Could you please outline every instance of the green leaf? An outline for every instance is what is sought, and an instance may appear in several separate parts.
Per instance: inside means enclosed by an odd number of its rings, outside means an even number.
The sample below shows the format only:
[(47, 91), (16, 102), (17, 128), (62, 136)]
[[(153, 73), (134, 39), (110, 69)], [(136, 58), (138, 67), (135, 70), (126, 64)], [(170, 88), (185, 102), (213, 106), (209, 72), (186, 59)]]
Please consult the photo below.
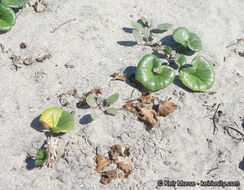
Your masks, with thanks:
[(204, 92), (208, 89), (211, 88), (214, 83), (215, 79), (215, 73), (212, 65), (207, 59), (202, 56), (198, 56), (193, 59), (192, 64), (193, 67), (185, 68), (180, 71), (180, 75), (179, 78), (185, 86), (189, 88), (194, 91), (200, 91)]
[(14, 8), (20, 8), (24, 6), (29, 0), (1, 0), (1, 3), (9, 7)]
[(96, 104), (95, 98), (91, 95), (88, 95), (86, 99), (87, 104), (91, 107), (94, 107)]
[(183, 66), (183, 65), (187, 64), (187, 60), (185, 56), (181, 54), (177, 54), (179, 55), (175, 58), (174, 59), (175, 63), (179, 66)]
[(118, 110), (115, 108), (108, 108), (106, 111), (107, 114), (114, 116), (118, 114)]
[(175, 77), (175, 72), (171, 67), (162, 65), (160, 61), (156, 56), (151, 54), (147, 54), (142, 58), (138, 64), (136, 71), (136, 77), (135, 75), (136, 80), (149, 90), (154, 91), (164, 88), (170, 85), (173, 81)]
[(148, 21), (147, 20), (144, 16), (141, 18), (141, 20), (143, 25), (146, 26)]
[(143, 41), (143, 35), (139, 32), (137, 30), (133, 30), (133, 35), (136, 41), (139, 42)]
[(152, 28), (154, 24), (154, 20), (153, 19), (149, 19), (148, 22), (148, 27), (151, 28)]
[(119, 94), (117, 93), (116, 93), (112, 95), (107, 99), (107, 103), (110, 105), (114, 104), (118, 99), (119, 98)]
[(196, 52), (201, 50), (202, 49), (202, 45), (201, 40), (196, 34), (192, 33), (191, 33), (189, 38), (187, 42), (188, 44), (188, 46), (191, 50), (196, 51)]
[(187, 47), (187, 42), (190, 37), (190, 32), (188, 31), (189, 30), (183, 27), (178, 27), (180, 28), (175, 29), (173, 33), (173, 39), (177, 42), (181, 44), (185, 47)]
[(172, 55), (172, 51), (173, 52), (171, 48), (168, 46), (165, 45), (161, 47), (161, 48), (165, 54)]
[(92, 120), (96, 120), (95, 119), (99, 118), (99, 116), (96, 112), (92, 112), (91, 115)]
[(50, 129), (52, 132), (53, 133), (63, 133), (68, 132), (72, 130), (74, 125), (74, 120), (73, 115), (66, 111), (64, 111), (60, 108), (54, 107), (52, 108), (50, 108), (44, 112), (43, 113), (40, 118), (40, 121), (46, 129)]
[(157, 27), (158, 30), (165, 31), (169, 30), (173, 25), (171, 24), (166, 23), (162, 24), (158, 24)]
[(49, 157), (49, 153), (48, 152), (44, 150), (39, 150), (41, 151), (37, 152), (36, 156), (35, 165), (38, 166), (42, 165), (47, 162)]
[(150, 31), (148, 27), (145, 27), (143, 30), (143, 31), (145, 38), (149, 38), (150, 36)]
[(131, 24), (133, 28), (139, 31), (143, 30), (143, 28), (142, 24), (141, 24), (137, 22), (132, 21)]
[(97, 100), (97, 104), (100, 105), (104, 100), (104, 98), (100, 97), (98, 97)]
[(16, 17), (14, 12), (11, 8), (6, 6), (1, 3), (0, 4), (0, 31), (5, 32), (9, 30), (14, 26), (16, 21)]

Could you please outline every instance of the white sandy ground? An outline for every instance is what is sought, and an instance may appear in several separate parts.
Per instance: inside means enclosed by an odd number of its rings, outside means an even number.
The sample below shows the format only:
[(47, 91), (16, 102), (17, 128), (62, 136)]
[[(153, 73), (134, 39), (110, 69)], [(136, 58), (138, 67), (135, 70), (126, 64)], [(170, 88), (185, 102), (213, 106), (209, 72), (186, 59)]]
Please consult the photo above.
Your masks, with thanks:
[[(35, 57), (51, 52), (52, 58), (42, 63), (36, 63), (30, 66), (25, 66), (17, 71), (13, 70), (12, 64), (9, 53), (0, 53), (0, 190), (27, 190), (31, 189), (48, 190), (76, 189), (93, 190), (107, 189), (136, 190), (149, 190), (156, 189), (157, 181), (161, 179), (198, 181), (203, 180), (239, 180), (242, 186), (229, 188), (205, 187), (186, 188), (182, 187), (171, 188), (159, 187), (157, 189), (244, 189), (244, 166), (240, 164), (244, 156), (244, 145), (243, 141), (233, 139), (226, 131), (226, 127), (231, 126), (237, 128), (234, 122), (238, 124), (240, 131), (244, 132), (242, 125), (242, 118), (244, 114), (244, 59), (231, 51), (236, 48), (241, 48), (241, 44), (225, 48), (230, 44), (236, 42), (236, 39), (244, 37), (244, 0), (238, 0), (157, 0), (69, 0), (47, 0), (49, 10), (38, 15), (28, 4), (19, 14), (16, 24), (11, 31), (0, 35), (0, 41), (6, 49), (10, 48), (15, 54), (24, 58), (30, 56)], [(60, 138), (60, 147), (68, 143), (66, 150), (69, 165), (62, 159), (58, 159), (56, 169), (42, 168), (31, 168), (30, 160), (26, 163), (27, 152), (34, 157), (43, 144), (46, 138), (36, 118), (47, 108), (55, 106), (62, 107), (57, 97), (60, 93), (76, 88), (81, 95), (96, 86), (103, 86), (103, 95), (109, 95), (115, 92), (120, 92), (120, 98), (115, 106), (123, 107), (125, 99), (129, 98), (133, 87), (121, 81), (111, 82), (110, 87), (108, 83), (113, 72), (134, 72), (134, 68), (143, 55), (153, 52), (150, 47), (132, 46), (127, 47), (117, 44), (118, 41), (132, 41), (134, 36), (123, 31), (122, 27), (130, 27), (131, 20), (136, 20), (142, 16), (151, 17), (155, 19), (157, 23), (167, 22), (175, 25), (172, 29), (160, 36), (166, 44), (170, 42), (169, 38), (162, 38), (171, 35), (175, 27), (184, 26), (199, 35), (203, 43), (203, 51), (187, 57), (189, 62), (198, 54), (202, 55), (215, 64), (216, 81), (213, 87), (206, 93), (192, 93), (174, 84), (153, 94), (161, 99), (172, 96), (172, 100), (179, 108), (172, 114), (165, 118), (160, 117), (160, 125), (150, 131), (146, 131), (146, 125), (138, 120), (134, 114), (123, 111), (116, 117), (101, 115), (100, 119), (91, 123), (87, 123), (85, 115), (90, 113), (91, 109), (80, 109), (76, 108), (77, 99), (72, 99), (71, 104), (63, 109), (73, 112), (75, 123), (74, 130)], [(99, 181), (101, 176), (94, 171), (96, 151), (105, 154), (114, 143), (128, 144), (131, 149), (131, 155), (127, 160), (136, 171), (127, 179), (123, 180), (115, 179), (108, 185), (102, 185)], [(224, 113), (217, 124), (219, 129), (217, 135), (213, 135), (213, 123), (211, 119), (213, 112), (208, 113), (205, 104), (211, 105), (215, 103), (222, 103), (220, 109)], [(77, 20), (61, 27), (54, 33), (49, 32), (62, 23), (73, 18)], [(19, 48), (20, 42), (25, 42), (28, 47), (24, 50)], [(46, 77), (37, 76), (36, 72), (46, 72)], [(64, 67), (66, 63), (75, 65), (74, 69)], [(140, 92), (136, 90), (133, 97), (140, 97)], [(207, 174), (210, 169), (215, 167), (219, 168)], [(212, 143), (208, 144), (207, 139), (211, 139)], [(29, 4), (33, 5), (35, 1), (31, 0)], [(65, 150), (60, 148), (60, 155)], [(212, 95), (208, 92), (217, 92)]]

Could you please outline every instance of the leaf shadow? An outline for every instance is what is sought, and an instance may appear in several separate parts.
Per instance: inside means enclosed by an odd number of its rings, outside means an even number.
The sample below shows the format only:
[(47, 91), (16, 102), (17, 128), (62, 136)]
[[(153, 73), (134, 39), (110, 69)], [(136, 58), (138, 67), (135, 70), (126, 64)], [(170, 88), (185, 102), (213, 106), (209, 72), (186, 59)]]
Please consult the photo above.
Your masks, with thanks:
[(192, 93), (195, 92), (185, 86), (183, 84), (179, 78), (179, 76), (176, 76), (173, 82), (175, 85), (179, 87), (188, 92)]
[(41, 116), (40, 114), (39, 116), (38, 116), (34, 119), (32, 121), (30, 126), (34, 129), (39, 132), (44, 132), (44, 127), (43, 126), (39, 121), (39, 120)]
[(79, 121), (79, 122), (81, 125), (85, 125), (91, 123), (93, 121), (90, 114), (87, 114), (83, 116)]
[(132, 33), (133, 32), (133, 28), (123, 27), (122, 30), (127, 33)]
[(239, 169), (243, 170), (244, 172), (244, 156), (243, 159), (239, 164)]
[(137, 45), (137, 42), (133, 41), (117, 41), (117, 45), (118, 43), (119, 45), (128, 47)]

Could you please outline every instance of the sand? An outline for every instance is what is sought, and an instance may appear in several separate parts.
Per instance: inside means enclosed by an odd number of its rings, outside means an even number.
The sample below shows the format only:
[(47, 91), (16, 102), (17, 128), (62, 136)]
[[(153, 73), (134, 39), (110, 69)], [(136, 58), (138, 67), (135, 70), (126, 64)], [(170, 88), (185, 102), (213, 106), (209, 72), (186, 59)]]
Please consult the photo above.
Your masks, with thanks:
[[(123, 0), (119, 1), (105, 0), (96, 1), (92, 0), (45, 0), (48, 4), (48, 9), (42, 13), (36, 13), (33, 8), (35, 1), (31, 0), (29, 4), (17, 13), (18, 17), (16, 24), (11, 31), (0, 35), (0, 43), (4, 45), (6, 50), (10, 48), (12, 52), (0, 52), (0, 122), (1, 126), (0, 137), (0, 164), (1, 168), (0, 177), (0, 189), (6, 190), (39, 189), (49, 190), (74, 189), (94, 190), (103, 189), (120, 189), (124, 190), (161, 189), (224, 189), (220, 187), (157, 187), (157, 180), (184, 180), (193, 181), (208, 180), (239, 181), (242, 186), (225, 188), (226, 189), (244, 189), (244, 145), (242, 140), (233, 139), (227, 132), (227, 128), (231, 126), (243, 132), (244, 98), (244, 58), (233, 51), (243, 50), (244, 42), (234, 43), (239, 39), (244, 37), (244, 0), (231, 1), (193, 0), (184, 1), (176, 0), (163, 0), (159, 1), (147, 0)], [(69, 97), (70, 104), (62, 108), (73, 113), (75, 120), (75, 125), (72, 131), (59, 138), (60, 147), (59, 156), (65, 152), (68, 162), (59, 157), (55, 169), (33, 167), (33, 160), (27, 156), (35, 156), (47, 138), (38, 121), (38, 116), (46, 109), (53, 106), (62, 107), (57, 96), (75, 88), (80, 96), (96, 86), (101, 86), (104, 97), (119, 91), (120, 97), (115, 107), (122, 108), (126, 99), (130, 98), (133, 87), (127, 83), (119, 81), (113, 81), (109, 83), (111, 74), (115, 72), (133, 73), (138, 62), (146, 53), (152, 53), (152, 47), (130, 46), (119, 45), (123, 42), (134, 40), (132, 35), (124, 31), (123, 27), (130, 27), (130, 21), (138, 19), (142, 16), (154, 18), (157, 23), (173, 23), (173, 28), (157, 37), (166, 44), (171, 42), (170, 37), (174, 29), (180, 26), (184, 26), (199, 35), (203, 43), (203, 50), (192, 56), (187, 56), (188, 63), (197, 55), (202, 55), (208, 59), (215, 65), (216, 79), (214, 86), (205, 93), (194, 93), (190, 92), (178, 84), (174, 84), (153, 94), (163, 100), (168, 96), (179, 108), (167, 117), (159, 117), (159, 126), (149, 131), (144, 123), (139, 121), (135, 115), (124, 110), (114, 117), (102, 114), (99, 119), (93, 122), (88, 122), (86, 115), (92, 110), (76, 108), (77, 98)], [(126, 179), (116, 179), (107, 185), (100, 184), (100, 175), (94, 171), (97, 151), (105, 155), (114, 143), (126, 144), (130, 147), (131, 155), (126, 161), (131, 164), (135, 172)], [(41, 63), (34, 63), (29, 66), (24, 66), (16, 71), (13, 66), (10, 57), (12, 53), (23, 58), (30, 57), (35, 58), (49, 53), (53, 56)], [(213, 123), (212, 118), (217, 104), (221, 104), (219, 109), (222, 113), (217, 123), (218, 129), (217, 134), (213, 134)], [(71, 19), (77, 19), (59, 28), (56, 32), (51, 33), (57, 26)], [(141, 93), (136, 89), (132, 98), (140, 97)], [(27, 44), (27, 49), (20, 49), (19, 44), (23, 42)], [(209, 111), (206, 105), (211, 106), (216, 103), (213, 111)], [(242, 137), (232, 131), (232, 137)], [(74, 65), (74, 68), (66, 68), (65, 64)]]

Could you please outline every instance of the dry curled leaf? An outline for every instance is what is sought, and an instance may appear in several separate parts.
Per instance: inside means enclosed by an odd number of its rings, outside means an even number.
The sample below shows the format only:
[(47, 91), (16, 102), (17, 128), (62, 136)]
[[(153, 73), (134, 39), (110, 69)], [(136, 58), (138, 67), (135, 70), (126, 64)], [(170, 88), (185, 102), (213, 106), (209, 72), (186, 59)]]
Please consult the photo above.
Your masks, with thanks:
[(133, 106), (134, 106), (134, 103), (132, 102), (128, 102), (130, 103), (126, 103), (124, 106), (125, 109), (133, 113), (137, 111), (136, 110)]
[(126, 79), (126, 75), (122, 73), (118, 73), (116, 72), (114, 73), (110, 76), (114, 78), (110, 80), (118, 80), (125, 81)]
[(20, 45), (21, 50), (22, 49), (26, 49), (27, 47), (26, 43), (22, 42)]
[(106, 184), (110, 183), (113, 179), (117, 178), (117, 174), (116, 170), (109, 170), (111, 171), (106, 171), (102, 173), (102, 176), (100, 182), (104, 184)]
[(104, 156), (97, 156), (96, 160), (97, 166), (95, 170), (97, 172), (98, 172), (102, 171), (104, 167), (108, 166), (110, 164), (110, 160), (105, 158)]
[(124, 164), (123, 162), (119, 162), (118, 164), (118, 168), (122, 170), (123, 170), (124, 174), (125, 179), (126, 178), (131, 174), (133, 173), (133, 169), (132, 171), (131, 168), (130, 164)]
[(112, 146), (110, 153), (110, 159), (114, 161), (118, 160), (118, 156), (121, 154), (122, 150), (121, 146), (118, 144), (116, 144)]
[(177, 105), (173, 104), (175, 103), (170, 102), (170, 100), (164, 100), (166, 101), (161, 101), (159, 105), (158, 114), (160, 116), (166, 117), (167, 116), (171, 113), (175, 111), (177, 109)]
[(76, 97), (77, 95), (77, 90), (75, 89), (72, 90), (70, 90), (66, 92), (61, 94), (58, 96), (60, 104), (65, 107), (66, 106), (70, 104), (70, 102), (66, 99), (70, 96)]
[(47, 54), (45, 55), (44, 55), (40, 57), (35, 58), (36, 61), (38, 62), (42, 62), (47, 59), (50, 59), (51, 58), (51, 54)]
[(142, 103), (149, 104), (154, 102), (154, 96), (153, 96), (149, 94), (145, 95), (144, 95), (140, 98), (139, 99)]
[(29, 58), (25, 58), (23, 62), (25, 65), (29, 65), (33, 64), (33, 61), (31, 57), (27, 57)]
[(156, 114), (155, 110), (145, 107), (142, 107), (140, 112), (139, 113), (138, 117), (142, 120), (143, 120), (149, 123), (152, 127), (156, 127), (157, 123), (157, 120), (158, 122), (156, 115), (157, 117), (157, 112)]
[[(48, 6), (46, 2), (44, 1), (46, 0), (40, 0), (36, 1), (33, 7), (34, 7), (35, 12), (40, 13), (44, 12), (46, 10)], [(39, 8), (40, 4), (43, 8)]]

